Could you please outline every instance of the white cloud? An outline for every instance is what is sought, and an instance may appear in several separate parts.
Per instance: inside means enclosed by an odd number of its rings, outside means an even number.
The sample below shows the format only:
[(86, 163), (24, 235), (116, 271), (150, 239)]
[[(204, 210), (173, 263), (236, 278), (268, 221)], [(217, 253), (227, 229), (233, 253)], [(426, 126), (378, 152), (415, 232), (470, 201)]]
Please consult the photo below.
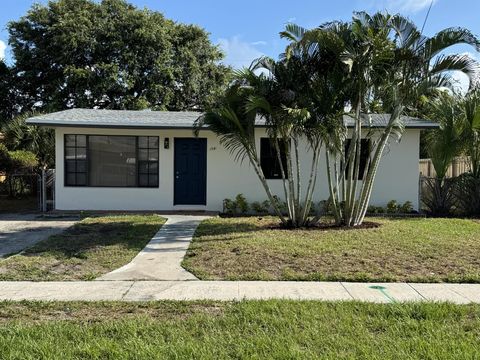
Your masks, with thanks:
[(246, 42), (241, 39), (241, 36), (237, 35), (227, 39), (223, 38), (219, 39), (218, 42), (222, 50), (225, 52), (226, 56), (223, 63), (230, 65), (234, 68), (240, 68), (249, 66), (253, 60), (264, 55), (263, 53), (255, 48), (253, 43)]
[(0, 59), (5, 59), (5, 51), (7, 46), (6, 45), (4, 41), (0, 40)]
[(267, 42), (265, 41), (254, 41), (256, 42), (251, 42), (251, 45), (256, 46), (262, 46), (267, 45)]
[[(468, 91), (470, 83), (470, 80), (468, 76), (459, 71), (453, 71), (451, 74), (452, 81), (454, 82), (454, 86), (455, 90), (459, 92), (464, 94)], [(458, 55), (467, 55), (474, 59), (478, 61), (480, 61), (480, 60), (479, 56), (471, 52), (465, 52)], [(478, 79), (474, 79), (475, 83), (478, 83)]]
[[(373, 7), (378, 8), (385, 9), (391, 12), (416, 13), (429, 7), (432, 1), (432, 0), (376, 0), (372, 2)], [(433, 0), (433, 5), (434, 4), (439, 0)]]

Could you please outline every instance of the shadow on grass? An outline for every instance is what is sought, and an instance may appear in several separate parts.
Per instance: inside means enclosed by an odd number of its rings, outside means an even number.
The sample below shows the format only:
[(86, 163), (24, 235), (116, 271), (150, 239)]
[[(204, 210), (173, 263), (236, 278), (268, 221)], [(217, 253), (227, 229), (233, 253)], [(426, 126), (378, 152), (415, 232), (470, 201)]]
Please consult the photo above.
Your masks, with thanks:
[(76, 224), (61, 234), (52, 236), (25, 250), (22, 254), (24, 256), (40, 256), (44, 253), (56, 253), (67, 258), (84, 258), (85, 253), (108, 246), (120, 244), (124, 248), (139, 251), (142, 249), (159, 228), (159, 224), (139, 224), (132, 221), (118, 221), (120, 222), (104, 223), (100, 222), (80, 223)]
[(211, 220), (207, 220), (201, 223), (196, 230), (194, 237), (226, 235), (233, 234), (254, 232), (262, 230), (267, 230), (280, 223), (274, 220), (268, 221), (262, 221), (260, 225), (256, 221), (254, 222), (252, 217), (247, 217), (243, 218), (236, 218), (231, 222), (226, 220), (220, 221), (217, 219)]
[[(375, 218), (370, 218), (364, 222), (361, 226), (355, 227), (348, 227), (336, 226), (331, 218), (327, 217), (320, 222), (317, 226), (294, 228), (283, 227), (279, 219), (273, 217), (258, 217), (249, 216), (245, 217), (231, 217), (209, 220), (202, 222), (197, 229), (195, 233), (195, 237), (228, 235), (232, 234), (247, 233), (265, 230), (271, 230), (291, 232), (318, 231), (353, 231), (379, 228), (381, 223), (374, 222)], [(385, 218), (389, 220), (406, 220), (403, 218)]]

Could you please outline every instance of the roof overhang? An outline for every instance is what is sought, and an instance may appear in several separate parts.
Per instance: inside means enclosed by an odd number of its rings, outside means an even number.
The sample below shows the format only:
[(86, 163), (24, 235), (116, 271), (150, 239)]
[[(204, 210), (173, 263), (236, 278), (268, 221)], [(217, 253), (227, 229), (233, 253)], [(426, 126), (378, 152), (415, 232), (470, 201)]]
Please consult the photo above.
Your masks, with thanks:
[[(166, 129), (193, 130), (195, 122), (203, 113), (196, 112), (142, 111), (116, 110), (72, 109), (71, 109), (63, 111), (32, 117), (26, 120), (27, 124), (53, 128), (58, 127), (94, 128), (137, 129)], [(431, 129), (440, 127), (438, 123), (427, 120), (403, 116), (403, 121), (405, 128), (412, 129)], [(367, 128), (383, 128), (388, 122), (389, 118), (389, 114), (370, 114), (365, 120), (363, 126)], [(354, 126), (353, 118), (345, 114), (344, 119), (345, 125), (350, 128)], [(260, 117), (257, 121), (256, 127), (264, 128), (268, 125)], [(203, 128), (207, 130), (208, 126)]]

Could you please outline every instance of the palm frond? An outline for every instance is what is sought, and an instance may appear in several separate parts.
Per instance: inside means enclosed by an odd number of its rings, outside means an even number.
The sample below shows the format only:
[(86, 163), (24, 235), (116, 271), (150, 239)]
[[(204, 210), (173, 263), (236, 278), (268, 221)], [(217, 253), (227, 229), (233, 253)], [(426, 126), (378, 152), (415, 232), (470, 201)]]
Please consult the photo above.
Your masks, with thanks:
[(470, 83), (470, 89), (474, 86), (478, 80), (480, 72), (480, 64), (475, 59), (470, 56), (466, 54), (461, 55), (454, 54), (450, 55), (441, 55), (436, 58), (429, 72), (433, 75), (453, 71), (459, 71), (468, 76)]
[(297, 42), (301, 40), (306, 32), (308, 30), (296, 24), (290, 23), (285, 26), (285, 30), (281, 32), (280, 31), (280, 36), (282, 39), (286, 39), (292, 42)]
[(464, 28), (456, 27), (452, 27), (442, 30), (426, 41), (425, 45), (426, 57), (431, 59), (449, 47), (460, 44), (465, 44), (473, 46), (477, 51), (480, 51), (480, 40), (469, 30)]

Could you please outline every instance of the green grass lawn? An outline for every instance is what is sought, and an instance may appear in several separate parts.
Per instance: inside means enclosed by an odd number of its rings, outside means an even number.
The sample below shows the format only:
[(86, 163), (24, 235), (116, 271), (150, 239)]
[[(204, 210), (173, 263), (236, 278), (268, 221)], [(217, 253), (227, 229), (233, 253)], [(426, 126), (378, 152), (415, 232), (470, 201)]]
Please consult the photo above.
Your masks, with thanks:
[(424, 304), (379, 304), (303, 302), (287, 301), (246, 301), (236, 303), (206, 302), (102, 303), (0, 303), (0, 358), (5, 359), (241, 359), (354, 359), (475, 359), (480, 352), (480, 305)]
[(156, 215), (121, 215), (119, 216), (107, 216), (87, 218), (60, 234), (52, 236), (19, 254), (0, 261), (0, 280), (30, 280), (34, 281), (53, 280), (91, 280), (126, 264), (144, 247), (166, 220)]
[(381, 224), (379, 228), (348, 230), (334, 230), (322, 231), (317, 229), (287, 230), (275, 228), (278, 221), (274, 218), (245, 217), (241, 218), (212, 218), (201, 223), (182, 265), (201, 279), (248, 280), (330, 280), (357, 281), (406, 281), (429, 282), (480, 282), (480, 222), (476, 220), (460, 219), (428, 219), (420, 218), (398, 219), (367, 219)]

